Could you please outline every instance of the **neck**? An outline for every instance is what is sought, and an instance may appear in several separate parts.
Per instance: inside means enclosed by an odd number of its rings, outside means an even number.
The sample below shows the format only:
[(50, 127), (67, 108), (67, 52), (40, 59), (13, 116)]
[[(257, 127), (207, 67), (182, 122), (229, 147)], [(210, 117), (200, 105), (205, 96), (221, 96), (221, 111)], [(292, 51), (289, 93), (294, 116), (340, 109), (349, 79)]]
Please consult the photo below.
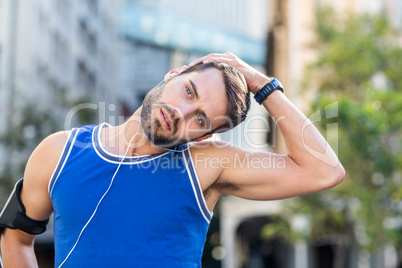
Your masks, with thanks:
[(116, 127), (104, 128), (101, 133), (101, 139), (102, 143), (107, 150), (112, 153), (120, 155), (124, 155), (128, 147), (129, 147), (127, 154), (127, 156), (141, 155), (156, 154), (164, 152), (165, 150), (155, 146), (146, 136), (142, 127), (140, 123), (141, 115), (141, 106), (126, 122)]

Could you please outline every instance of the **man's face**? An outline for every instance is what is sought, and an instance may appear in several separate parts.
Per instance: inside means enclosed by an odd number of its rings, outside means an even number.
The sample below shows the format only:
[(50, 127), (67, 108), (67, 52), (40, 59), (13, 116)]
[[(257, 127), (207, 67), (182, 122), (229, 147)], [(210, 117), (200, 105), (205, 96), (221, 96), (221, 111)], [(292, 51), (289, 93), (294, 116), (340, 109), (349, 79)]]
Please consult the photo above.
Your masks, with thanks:
[(199, 72), (192, 72), (176, 76), (149, 92), (145, 98), (142, 109), (141, 118), (141, 122), (146, 135), (155, 144), (167, 148), (176, 146), (196, 139), (203, 136), (210, 131), (225, 123), (228, 120), (226, 116), (227, 110), (227, 100), (224, 83), (221, 71), (214, 68), (210, 68)]

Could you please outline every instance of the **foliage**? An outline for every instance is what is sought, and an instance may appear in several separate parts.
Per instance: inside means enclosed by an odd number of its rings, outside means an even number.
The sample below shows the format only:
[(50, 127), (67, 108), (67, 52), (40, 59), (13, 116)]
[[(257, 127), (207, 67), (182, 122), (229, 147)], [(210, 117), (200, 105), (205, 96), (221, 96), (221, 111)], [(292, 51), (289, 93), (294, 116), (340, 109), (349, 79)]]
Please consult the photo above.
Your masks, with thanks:
[[(397, 44), (396, 34), (383, 16), (354, 15), (350, 14), (341, 19), (330, 9), (321, 9), (318, 15), (317, 27), (318, 41), (314, 45), (319, 53), (318, 59), (308, 68), (304, 87), (318, 87), (316, 99), (312, 106), (313, 111), (321, 110), (325, 114), (325, 108), (337, 102), (338, 114), (335, 122), (338, 126), (337, 135), (338, 156), (346, 171), (347, 177), (341, 184), (331, 190), (296, 198), (290, 205), (291, 210), (298, 213), (303, 213), (309, 217), (311, 224), (310, 240), (322, 237), (337, 237), (345, 245), (357, 245), (372, 252), (390, 242), (401, 250), (402, 243), (400, 218), (402, 193), (402, 137), (400, 129), (402, 125), (402, 49)], [(322, 120), (317, 126), (325, 133), (328, 124), (335, 121)]]
[(288, 221), (280, 217), (275, 217), (275, 216), (270, 219), (273, 221), (263, 226), (261, 230), (261, 236), (263, 240), (268, 241), (274, 239), (278, 239), (290, 244), (290, 243), (295, 241), (296, 239), (295, 235), (296, 234), (291, 231), (291, 227)]

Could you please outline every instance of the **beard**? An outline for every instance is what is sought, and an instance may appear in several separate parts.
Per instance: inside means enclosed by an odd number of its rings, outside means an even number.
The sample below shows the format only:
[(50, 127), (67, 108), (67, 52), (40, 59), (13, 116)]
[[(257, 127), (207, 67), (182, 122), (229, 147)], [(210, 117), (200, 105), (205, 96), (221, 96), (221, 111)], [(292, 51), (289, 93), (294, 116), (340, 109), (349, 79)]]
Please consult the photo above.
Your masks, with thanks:
[[(178, 127), (179, 119), (175, 117), (175, 111), (173, 106), (162, 102), (160, 102), (161, 97), (165, 90), (166, 82), (151, 90), (145, 97), (142, 107), (141, 116), (141, 124), (143, 128), (145, 134), (150, 141), (155, 145), (162, 148), (167, 149), (172, 148), (185, 143), (189, 141), (181, 135), (175, 137), (178, 131)], [(167, 111), (172, 119), (173, 123), (171, 127), (171, 133), (164, 134), (164, 129), (159, 119), (159, 113), (155, 112), (156, 108), (161, 108), (163, 107), (165, 111)]]

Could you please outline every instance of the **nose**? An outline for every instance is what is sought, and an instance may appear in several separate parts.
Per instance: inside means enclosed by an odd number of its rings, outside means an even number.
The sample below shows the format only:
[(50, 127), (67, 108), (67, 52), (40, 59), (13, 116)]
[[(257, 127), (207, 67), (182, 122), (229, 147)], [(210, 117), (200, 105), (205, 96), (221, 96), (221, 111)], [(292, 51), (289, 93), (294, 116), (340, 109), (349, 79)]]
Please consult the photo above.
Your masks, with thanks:
[(177, 107), (175, 110), (175, 117), (179, 118), (181, 120), (185, 120), (189, 119), (193, 116), (196, 109), (195, 105), (190, 104), (186, 103)]

